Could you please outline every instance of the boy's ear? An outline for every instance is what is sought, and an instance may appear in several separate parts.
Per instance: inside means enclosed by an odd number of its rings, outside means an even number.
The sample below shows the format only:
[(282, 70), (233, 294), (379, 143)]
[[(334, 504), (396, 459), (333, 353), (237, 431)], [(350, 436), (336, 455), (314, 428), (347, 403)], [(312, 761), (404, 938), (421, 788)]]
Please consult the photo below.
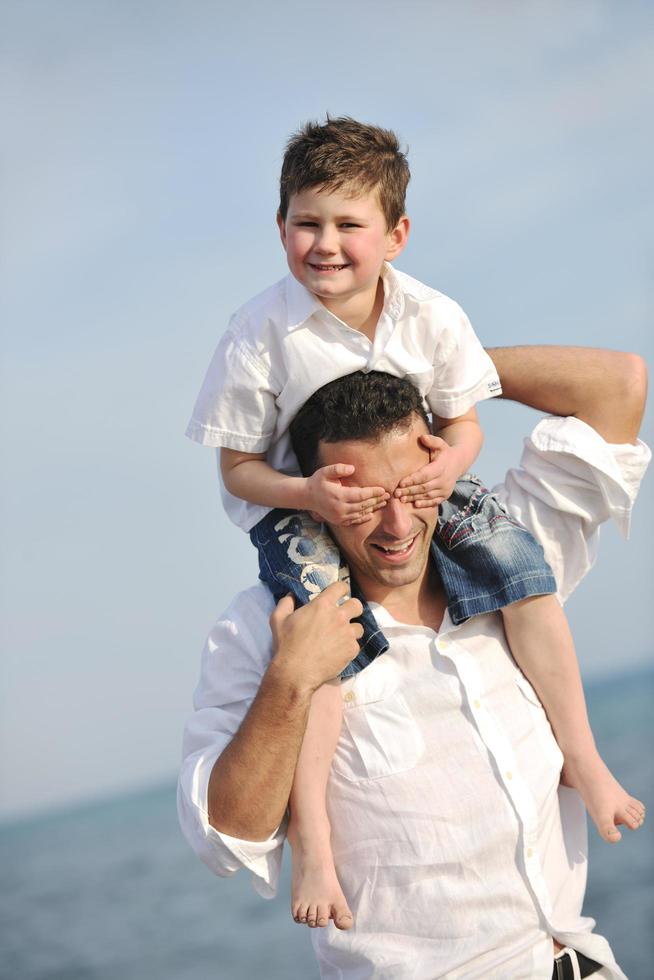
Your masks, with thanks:
[(391, 261), (399, 255), (403, 251), (408, 239), (410, 228), (410, 221), (407, 215), (403, 215), (398, 223), (388, 236), (389, 242), (389, 247), (385, 256), (385, 261)]
[(278, 209), (276, 216), (276, 220), (280, 235), (281, 242), (285, 250), (287, 246), (285, 223), (283, 219), (279, 210)]

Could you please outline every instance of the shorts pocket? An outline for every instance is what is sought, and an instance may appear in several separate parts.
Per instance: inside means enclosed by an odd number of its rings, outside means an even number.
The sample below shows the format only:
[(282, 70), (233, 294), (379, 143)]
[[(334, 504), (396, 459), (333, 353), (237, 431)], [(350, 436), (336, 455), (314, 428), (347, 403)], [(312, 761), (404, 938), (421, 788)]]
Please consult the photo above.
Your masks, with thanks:
[(424, 740), (402, 693), (396, 690), (382, 698), (364, 703), (359, 702), (350, 706), (344, 705), (342, 732), (334, 759), (334, 769), (347, 780), (377, 779), (410, 770), (420, 761), (425, 749)]

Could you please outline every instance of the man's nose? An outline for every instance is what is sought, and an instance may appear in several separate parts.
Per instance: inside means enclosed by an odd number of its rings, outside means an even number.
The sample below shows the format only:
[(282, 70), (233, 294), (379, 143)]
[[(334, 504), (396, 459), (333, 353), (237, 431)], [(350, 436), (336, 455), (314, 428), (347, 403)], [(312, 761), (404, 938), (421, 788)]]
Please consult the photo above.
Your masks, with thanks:
[(383, 531), (399, 541), (409, 536), (412, 530), (413, 525), (412, 514), (412, 503), (403, 503), (397, 498), (391, 497), (383, 508), (379, 512), (381, 519), (380, 523)]

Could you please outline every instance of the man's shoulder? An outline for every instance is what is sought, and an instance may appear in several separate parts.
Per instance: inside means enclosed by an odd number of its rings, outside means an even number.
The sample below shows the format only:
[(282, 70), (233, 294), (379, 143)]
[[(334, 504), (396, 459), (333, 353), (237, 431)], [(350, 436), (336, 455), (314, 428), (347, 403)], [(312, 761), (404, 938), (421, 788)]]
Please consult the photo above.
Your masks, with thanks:
[(218, 619), (216, 625), (228, 625), (232, 633), (270, 634), (269, 618), (274, 609), (276, 604), (271, 592), (262, 582), (258, 583), (236, 594)]

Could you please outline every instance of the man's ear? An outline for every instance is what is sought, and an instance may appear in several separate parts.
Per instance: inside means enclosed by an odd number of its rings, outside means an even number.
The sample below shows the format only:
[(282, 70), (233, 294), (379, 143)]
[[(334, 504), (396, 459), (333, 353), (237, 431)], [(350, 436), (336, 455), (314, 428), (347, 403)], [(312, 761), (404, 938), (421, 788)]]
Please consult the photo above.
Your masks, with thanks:
[(276, 220), (280, 235), (280, 238), (285, 251), (287, 247), (286, 231), (285, 226), (285, 222), (281, 215), (281, 213), (278, 209), (276, 216)]
[(398, 223), (392, 231), (388, 235), (389, 246), (385, 256), (385, 261), (391, 261), (399, 255), (403, 250), (407, 243), (410, 229), (410, 221), (407, 215), (403, 215)]

